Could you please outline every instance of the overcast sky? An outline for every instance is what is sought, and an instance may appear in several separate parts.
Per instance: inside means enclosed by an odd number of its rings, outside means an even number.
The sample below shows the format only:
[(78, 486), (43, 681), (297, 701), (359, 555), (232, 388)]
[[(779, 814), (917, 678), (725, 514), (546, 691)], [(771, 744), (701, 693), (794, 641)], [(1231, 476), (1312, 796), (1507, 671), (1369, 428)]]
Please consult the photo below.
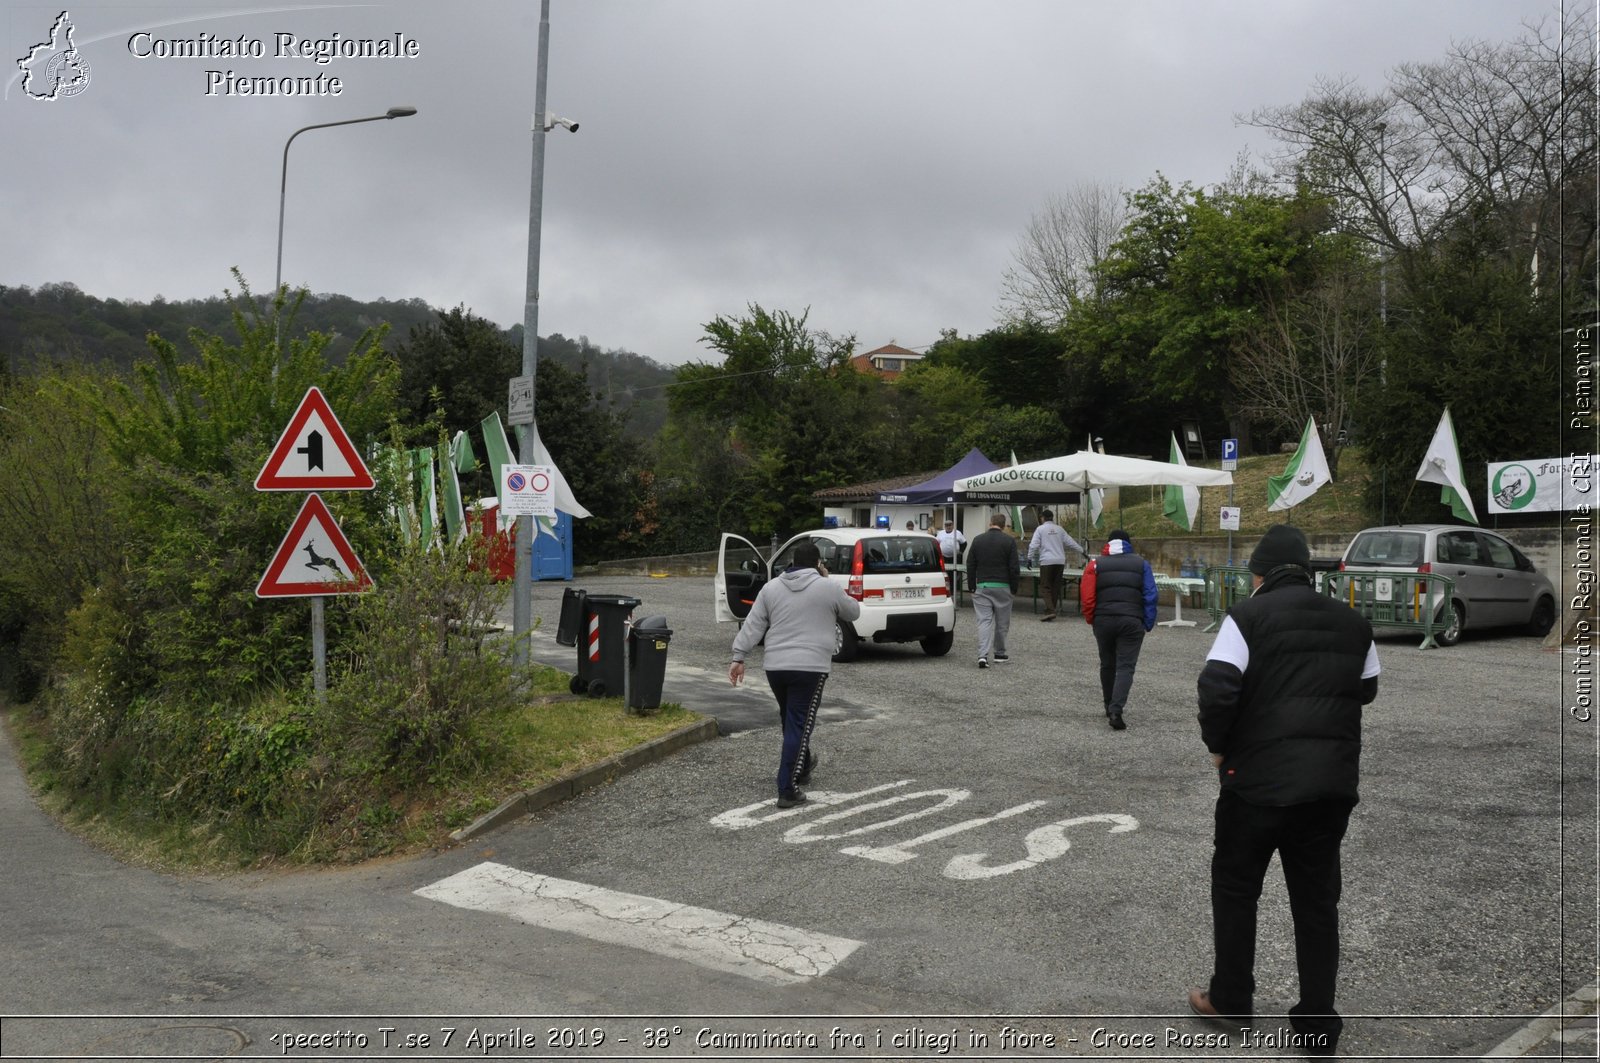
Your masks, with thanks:
[[(856, 336), (860, 351), (891, 342), (922, 349), (948, 328), (975, 335), (996, 324), (1002, 278), (1026, 224), (1052, 194), (1089, 180), (1136, 188), (1162, 172), (1175, 182), (1216, 183), (1241, 151), (1270, 151), (1265, 134), (1236, 124), (1237, 114), (1303, 100), (1317, 77), (1348, 77), (1376, 90), (1396, 63), (1441, 59), (1453, 40), (1513, 38), (1524, 21), (1555, 16), (1554, 0), (551, 0), (548, 108), (582, 126), (547, 134), (538, 328), (673, 363), (712, 358), (701, 342), (704, 322), (759, 305), (809, 315), (813, 328)], [(66, 280), (103, 299), (205, 298), (233, 288), (232, 266), (260, 293), (273, 286), (284, 141), (299, 127), (416, 106), (417, 116), (304, 133), (289, 151), (283, 272), (286, 283), (366, 299), (420, 299), (511, 325), (524, 319), (539, 0), (373, 0), (367, 3), (97, 2), (67, 7), (88, 82), (49, 101), (30, 96), (50, 86), (48, 41), (62, 5), (5, 0), (0, 284), (36, 286)], [(414, 58), (277, 58), (281, 34), (315, 42), (333, 37), (414, 43)], [(291, 97), (229, 94), (233, 80), (324, 77), (323, 94)], [(242, 39), (264, 56), (173, 56), (198, 42)]]

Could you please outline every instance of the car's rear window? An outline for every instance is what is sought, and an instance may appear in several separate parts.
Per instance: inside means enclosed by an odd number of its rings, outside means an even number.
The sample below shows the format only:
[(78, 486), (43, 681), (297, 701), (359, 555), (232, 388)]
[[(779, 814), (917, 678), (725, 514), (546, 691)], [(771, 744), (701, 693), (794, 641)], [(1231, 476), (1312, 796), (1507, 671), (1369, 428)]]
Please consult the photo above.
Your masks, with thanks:
[(1424, 536), (1421, 532), (1374, 532), (1360, 534), (1353, 543), (1346, 557), (1346, 562), (1350, 563), (1397, 567), (1416, 567), (1421, 565), (1423, 560)]
[(940, 570), (940, 550), (937, 540), (930, 535), (915, 535), (875, 537), (862, 541), (864, 559), (863, 574), (878, 574), (924, 572), (936, 572)]

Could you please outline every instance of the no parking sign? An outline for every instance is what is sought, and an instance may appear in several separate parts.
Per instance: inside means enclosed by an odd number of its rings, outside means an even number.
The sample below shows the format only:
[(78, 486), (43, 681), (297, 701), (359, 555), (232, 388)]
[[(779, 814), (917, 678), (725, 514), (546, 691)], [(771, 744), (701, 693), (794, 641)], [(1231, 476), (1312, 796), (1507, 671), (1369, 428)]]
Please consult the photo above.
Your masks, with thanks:
[(550, 465), (501, 465), (500, 501), (502, 514), (513, 516), (555, 517), (556, 513), (555, 504), (554, 481)]

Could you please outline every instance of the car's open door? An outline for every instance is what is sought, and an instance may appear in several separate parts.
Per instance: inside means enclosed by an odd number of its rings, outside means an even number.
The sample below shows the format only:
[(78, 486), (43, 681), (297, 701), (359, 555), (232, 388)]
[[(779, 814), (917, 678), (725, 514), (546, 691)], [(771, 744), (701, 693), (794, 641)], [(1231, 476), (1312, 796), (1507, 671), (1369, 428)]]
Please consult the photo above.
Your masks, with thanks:
[(750, 542), (742, 537), (723, 532), (719, 546), (718, 563), (714, 586), (715, 619), (720, 622), (742, 620), (748, 615), (761, 588), (769, 578), (769, 569), (759, 550)]

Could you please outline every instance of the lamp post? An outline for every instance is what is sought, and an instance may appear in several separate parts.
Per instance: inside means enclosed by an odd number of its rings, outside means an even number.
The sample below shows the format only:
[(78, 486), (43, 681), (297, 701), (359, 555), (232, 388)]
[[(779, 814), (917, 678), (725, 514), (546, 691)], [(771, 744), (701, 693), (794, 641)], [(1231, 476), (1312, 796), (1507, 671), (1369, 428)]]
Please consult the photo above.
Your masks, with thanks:
[[(311, 125), (296, 130), (286, 141), (283, 154), (280, 188), (280, 208), (274, 293), (274, 301), (278, 299), (281, 286), (288, 153), (294, 139), (304, 132), (314, 129), (356, 124), (381, 120), (389, 120), (415, 115), (418, 111), (415, 107), (400, 106), (390, 108), (385, 114)], [(278, 358), (281, 351), (281, 313), (275, 322), (273, 376), (275, 381), (278, 365)]]
[[(280, 187), (280, 206), (274, 296), (275, 304), (279, 298), (281, 290), (282, 261), (288, 153), (294, 139), (301, 133), (314, 129), (407, 117), (417, 114), (416, 108), (407, 106), (391, 107), (385, 114), (312, 125), (300, 128), (290, 135), (284, 146)], [(322, 595), (311, 596), (312, 632), (314, 672), (314, 690), (319, 701), (325, 694), (326, 684), (324, 607)], [(282, 316), (280, 307), (274, 316), (274, 347), (271, 380), (276, 383), (281, 355), (281, 330)]]

